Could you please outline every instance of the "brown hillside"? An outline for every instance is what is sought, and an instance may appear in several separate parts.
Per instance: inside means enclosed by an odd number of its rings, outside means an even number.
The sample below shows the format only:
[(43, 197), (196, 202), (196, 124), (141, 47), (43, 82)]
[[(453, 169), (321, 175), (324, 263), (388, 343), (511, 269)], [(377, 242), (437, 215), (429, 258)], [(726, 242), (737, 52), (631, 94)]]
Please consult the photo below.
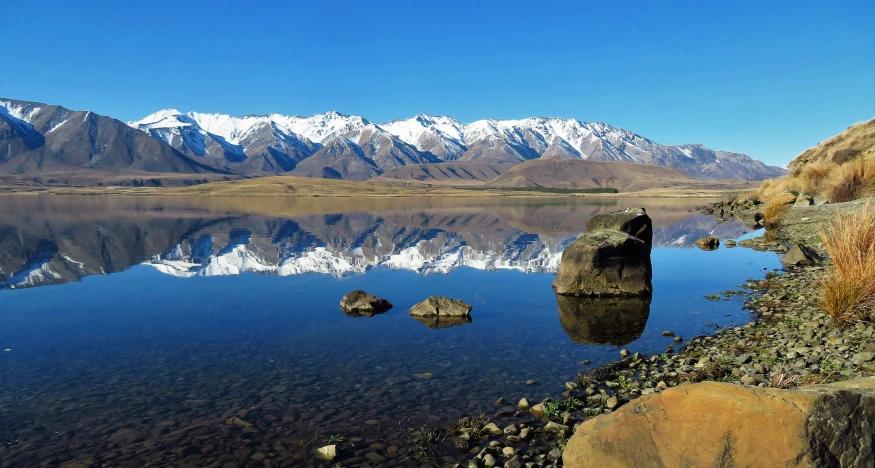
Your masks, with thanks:
[(769, 199), (787, 191), (821, 197), (832, 202), (842, 202), (875, 195), (875, 119), (852, 126), (842, 133), (833, 137), (802, 153), (789, 164), (790, 174), (781, 178), (764, 181), (759, 192), (761, 199)]
[(487, 187), (504, 188), (540, 187), (575, 189), (596, 188), (615, 188), (623, 192), (657, 188), (697, 185), (701, 182), (677, 170), (665, 167), (631, 163), (559, 159), (536, 159), (513, 167), (497, 178), (486, 184)]
[(796, 174), (802, 167), (811, 163), (832, 163), (839, 165), (858, 157), (865, 158), (875, 156), (875, 117), (871, 120), (855, 124), (843, 132), (805, 151), (795, 158), (789, 165), (790, 170)]
[(409, 182), (413, 181), (429, 183), (464, 184), (469, 183), (478, 183), (491, 181), (514, 166), (514, 164), (498, 163), (464, 162), (447, 162), (436, 164), (420, 164), (403, 166), (391, 169), (375, 179), (378, 181)]

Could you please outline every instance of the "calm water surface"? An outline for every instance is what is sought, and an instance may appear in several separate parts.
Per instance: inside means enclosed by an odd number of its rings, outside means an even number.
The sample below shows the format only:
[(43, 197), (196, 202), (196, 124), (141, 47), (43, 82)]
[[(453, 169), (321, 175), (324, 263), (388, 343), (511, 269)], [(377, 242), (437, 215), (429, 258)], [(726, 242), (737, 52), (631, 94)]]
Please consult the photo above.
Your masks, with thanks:
[[(745, 320), (739, 300), (712, 302), (702, 296), (730, 289), (779, 265), (776, 255), (739, 248), (704, 252), (691, 244), (700, 237), (740, 238), (751, 230), (732, 218), (723, 223), (694, 211), (701, 200), (289, 200), (194, 200), (0, 197), (0, 466), (55, 465), (74, 460), (122, 467), (185, 461), (195, 466), (234, 461), (240, 465), (305, 464), (295, 448), (331, 433), (392, 443), (409, 427), (446, 424), (471, 413), (495, 411), (495, 400), (556, 396), (588, 359), (593, 367), (618, 358), (618, 349), (661, 353), (672, 340), (661, 335), (666, 329), (685, 337), (708, 333), (711, 327)], [(654, 221), (654, 295), (651, 303), (558, 302), (550, 287), (563, 248), (581, 234), (589, 217), (628, 206), (644, 206)], [(406, 314), (412, 305), (432, 295), (452, 296), (474, 305), (471, 323), (433, 329)], [(341, 296), (357, 288), (391, 300), (395, 308), (375, 317), (346, 317), (337, 306)], [(255, 425), (253, 432), (223, 423), (234, 414)], [(264, 461), (250, 458), (260, 449), (269, 455)]]

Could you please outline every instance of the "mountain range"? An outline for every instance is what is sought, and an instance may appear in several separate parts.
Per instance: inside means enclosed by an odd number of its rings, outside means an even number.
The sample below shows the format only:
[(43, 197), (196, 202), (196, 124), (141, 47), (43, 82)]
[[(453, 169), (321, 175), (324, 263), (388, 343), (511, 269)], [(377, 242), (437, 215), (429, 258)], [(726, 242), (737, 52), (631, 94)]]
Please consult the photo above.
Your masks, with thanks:
[[(282, 174), (354, 180), (371, 179), (399, 167), (452, 162), (464, 174), (466, 166), (508, 169), (516, 164), (537, 159), (568, 159), (627, 162), (674, 168), (699, 179), (759, 180), (785, 174), (785, 169), (766, 165), (743, 154), (712, 150), (701, 145), (662, 145), (632, 132), (607, 125), (560, 118), (530, 118), (519, 120), (481, 120), (466, 124), (452, 118), (423, 115), (376, 125), (363, 117), (332, 112), (306, 117), (277, 114), (235, 117), (229, 115), (163, 110), (129, 124), (87, 111), (72, 111), (59, 106), (0, 98), (0, 173), (16, 174), (83, 169), (125, 170), (168, 173), (205, 173), (259, 176)], [(482, 170), (475, 179), (485, 178)]]

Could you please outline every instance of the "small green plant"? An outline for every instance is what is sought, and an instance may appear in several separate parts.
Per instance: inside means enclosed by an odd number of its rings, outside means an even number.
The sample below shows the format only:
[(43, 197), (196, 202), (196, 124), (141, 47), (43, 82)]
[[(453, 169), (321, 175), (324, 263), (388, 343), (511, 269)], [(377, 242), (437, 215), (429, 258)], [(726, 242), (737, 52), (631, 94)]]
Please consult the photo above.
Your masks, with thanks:
[(557, 419), (565, 412), (571, 412), (577, 409), (583, 405), (581, 401), (573, 397), (563, 400), (550, 400), (545, 404), (544, 413), (548, 418)]
[(639, 387), (638, 383), (631, 379), (627, 377), (623, 376), (619, 376), (618, 381), (621, 388), (627, 391), (630, 391)]
[(718, 294), (712, 294), (708, 295), (704, 295), (705, 299), (712, 301), (719, 301), (721, 298), (722, 297)]
[(345, 437), (339, 434), (334, 434), (330, 436), (327, 438), (326, 443), (332, 444), (333, 443), (340, 443), (345, 441)]

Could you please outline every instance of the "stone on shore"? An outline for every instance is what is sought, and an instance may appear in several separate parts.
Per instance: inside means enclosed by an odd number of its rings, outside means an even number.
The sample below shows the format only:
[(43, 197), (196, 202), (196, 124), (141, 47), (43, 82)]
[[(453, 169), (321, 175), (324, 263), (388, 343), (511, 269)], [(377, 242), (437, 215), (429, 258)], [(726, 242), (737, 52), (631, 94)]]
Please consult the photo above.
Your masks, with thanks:
[(410, 308), (410, 316), (429, 317), (437, 316), (442, 317), (469, 317), (472, 306), (462, 301), (445, 297), (432, 296)]
[(587, 231), (594, 231), (600, 229), (609, 229), (618, 230), (626, 233), (643, 241), (649, 245), (652, 245), (653, 230), (651, 221), (644, 208), (635, 207), (595, 216), (588, 220), (586, 224)]
[(649, 394), (631, 402), (616, 411), (583, 422), (569, 441), (563, 456), (564, 466), (574, 468), (590, 467), (725, 466), (787, 466), (800, 467), (839, 466), (870, 467), (875, 456), (875, 424), (875, 378), (869, 377), (831, 384), (803, 387), (793, 390), (738, 386), (724, 383), (708, 382), (680, 386)]
[(805, 194), (799, 194), (794, 202), (794, 206), (809, 206), (814, 205), (814, 200), (812, 196)]
[(369, 294), (362, 290), (355, 290), (343, 296), (340, 302), (340, 306), (345, 314), (353, 316), (366, 316), (368, 317), (388, 311), (392, 308), (392, 304), (385, 299)]
[(556, 294), (558, 304), (560, 325), (568, 336), (574, 343), (583, 344), (623, 346), (641, 337), (649, 318), (651, 297), (613, 297), (609, 298), (564, 296)]
[(608, 229), (599, 229), (587, 233), (577, 239), (563, 251), (557, 276), (553, 283), (553, 287), (556, 293), (562, 295), (605, 296), (648, 296), (652, 294), (652, 269), (650, 257), (650, 245), (643, 241), (624, 232)]
[(808, 266), (820, 264), (821, 260), (817, 253), (812, 249), (801, 244), (794, 244), (780, 259), (781, 263), (786, 266)]

